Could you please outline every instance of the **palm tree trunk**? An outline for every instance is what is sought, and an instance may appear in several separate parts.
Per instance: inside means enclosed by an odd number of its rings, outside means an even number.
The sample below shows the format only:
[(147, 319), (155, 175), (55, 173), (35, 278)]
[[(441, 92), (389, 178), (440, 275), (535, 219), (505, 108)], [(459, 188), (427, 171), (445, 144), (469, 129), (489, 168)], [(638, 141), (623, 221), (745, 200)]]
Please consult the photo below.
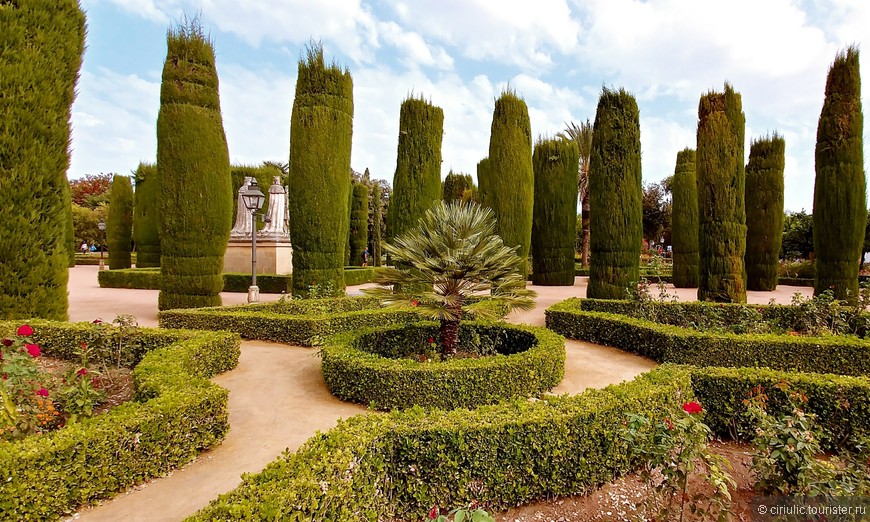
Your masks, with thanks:
[(461, 303), (452, 315), (457, 319), (441, 319), (439, 334), (441, 338), (441, 359), (445, 360), (453, 356), (457, 353), (457, 348), (459, 340), (459, 333), (462, 310), (461, 309)]

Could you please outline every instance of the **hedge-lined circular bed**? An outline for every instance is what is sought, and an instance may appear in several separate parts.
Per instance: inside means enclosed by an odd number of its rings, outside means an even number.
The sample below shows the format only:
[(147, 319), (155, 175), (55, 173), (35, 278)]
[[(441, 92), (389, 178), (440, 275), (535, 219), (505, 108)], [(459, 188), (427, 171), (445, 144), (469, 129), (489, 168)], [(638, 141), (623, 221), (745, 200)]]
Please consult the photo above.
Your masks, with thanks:
[(440, 361), (431, 351), (438, 334), (438, 325), (432, 321), (413, 324), (361, 329), (331, 338), (321, 350), (323, 378), (332, 393), (341, 399), (366, 404), (377, 409), (403, 409), (415, 406), (446, 409), (471, 408), (504, 400), (536, 396), (556, 386), (564, 375), (565, 352), (564, 341), (561, 336), (542, 328), (511, 325), (503, 323), (467, 322), (461, 326), (459, 351), (467, 356)]

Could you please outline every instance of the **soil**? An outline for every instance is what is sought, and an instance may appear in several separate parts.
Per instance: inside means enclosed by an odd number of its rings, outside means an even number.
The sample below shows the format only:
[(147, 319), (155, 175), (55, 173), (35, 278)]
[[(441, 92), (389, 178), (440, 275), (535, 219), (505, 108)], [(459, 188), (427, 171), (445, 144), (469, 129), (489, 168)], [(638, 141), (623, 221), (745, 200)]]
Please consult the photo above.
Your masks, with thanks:
[[(643, 503), (652, 493), (651, 488), (644, 484), (637, 474), (630, 474), (605, 485), (598, 489), (585, 494), (542, 501), (518, 507), (493, 515), (497, 522), (597, 522), (651, 520), (643, 515)], [(711, 450), (729, 460), (733, 468), (730, 472), (736, 483), (736, 490), (731, 492), (733, 521), (747, 522), (751, 520), (751, 501), (754, 478), (751, 472), (751, 459), (752, 449), (749, 445), (730, 442), (715, 442), (710, 444)], [(703, 481), (703, 470), (697, 470), (690, 480), (688, 495), (703, 493), (708, 486)], [(688, 516), (683, 520), (701, 520)]]
[[(94, 415), (102, 414), (119, 405), (132, 400), (134, 393), (131, 369), (110, 367), (100, 368), (92, 365), (92, 381), (95, 389), (102, 389), (106, 395), (106, 399), (94, 408)], [(40, 370), (48, 372), (61, 378), (69, 371), (79, 368), (79, 364), (56, 358), (43, 356), (36, 359)]]

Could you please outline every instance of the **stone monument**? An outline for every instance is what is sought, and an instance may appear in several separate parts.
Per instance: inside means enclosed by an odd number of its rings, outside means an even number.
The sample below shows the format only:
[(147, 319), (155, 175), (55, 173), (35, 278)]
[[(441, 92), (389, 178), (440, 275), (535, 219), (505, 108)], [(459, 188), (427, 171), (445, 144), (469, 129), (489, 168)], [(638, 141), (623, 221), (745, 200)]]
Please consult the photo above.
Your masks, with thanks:
[[(269, 200), (264, 213), (266, 224), (263, 229), (257, 232), (257, 274), (292, 274), (292, 249), (289, 231), (286, 189), (280, 185), (280, 177), (276, 176), (268, 190)], [(251, 212), (246, 209), (241, 194), (246, 190), (252, 178), (246, 177), (238, 193), (238, 206), (235, 224), (230, 234), (230, 239), (224, 258), (224, 272), (243, 273), (250, 273), (252, 251), (251, 234), (254, 221)]]

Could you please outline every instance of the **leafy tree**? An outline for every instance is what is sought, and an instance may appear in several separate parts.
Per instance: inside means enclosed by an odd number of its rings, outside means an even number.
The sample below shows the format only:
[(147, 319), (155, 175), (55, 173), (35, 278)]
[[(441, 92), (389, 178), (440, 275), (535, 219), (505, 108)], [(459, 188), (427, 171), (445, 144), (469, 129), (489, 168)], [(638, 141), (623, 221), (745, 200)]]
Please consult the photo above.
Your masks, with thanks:
[(696, 169), (696, 154), (695, 150), (687, 148), (678, 153), (673, 177), (666, 182), (671, 188), (673, 196), (672, 203), (672, 222), (673, 284), (679, 288), (694, 288), (698, 286), (699, 280), (699, 253), (698, 234), (699, 230), (698, 215), (698, 199)]
[(133, 215), (133, 201), (134, 197), (131, 180), (128, 176), (115, 175), (112, 185), (106, 228), (107, 245), (110, 253), (109, 264), (109, 269), (122, 269), (131, 267), (131, 254)]
[(567, 123), (564, 131), (557, 134), (556, 136), (574, 140), (578, 147), (579, 151), (578, 174), (578, 192), (581, 204), (582, 229), (581, 238), (581, 246), (578, 250), (581, 254), (581, 266), (587, 267), (589, 263), (589, 236), (590, 211), (589, 200), (589, 170), (593, 131), (593, 124), (588, 119), (579, 126), (573, 122)]
[(671, 237), (671, 228), (672, 210), (670, 198), (666, 186), (662, 183), (643, 184), (642, 209), (643, 237), (650, 242), (660, 243), (663, 236), (667, 240)]
[[(480, 317), (494, 318), (492, 307), (481, 301), (470, 302), (472, 295), (484, 292), (491, 292), (489, 301), (511, 309), (528, 310), (534, 306), (535, 293), (524, 288), (525, 282), (521, 272), (527, 260), (517, 255), (518, 247), (508, 247), (496, 233), (496, 223), (493, 211), (475, 204), (447, 203), (439, 201), (424, 214), (417, 227), (394, 239), (393, 244), (385, 244), (385, 251), (400, 265), (404, 264), (411, 269), (385, 268), (375, 276), (375, 282), (381, 287), (364, 290), (366, 294), (377, 297), (388, 306), (417, 310), (423, 316), (440, 322), (440, 341), (442, 358), (447, 358), (456, 353), (460, 323), (465, 313), (472, 313)], [(424, 292), (395, 293), (388, 287), (396, 285), (402, 288), (429, 288)]]
[(80, 178), (69, 180), (69, 184), (73, 203), (89, 208), (95, 209), (102, 204), (108, 204), (109, 198), (109, 194), (114, 174), (110, 173), (103, 173), (96, 175), (89, 174)]
[(782, 245), (780, 251), (780, 258), (784, 260), (795, 259), (809, 259), (814, 250), (813, 235), (813, 216), (802, 209), (800, 212), (786, 212), (784, 217), (783, 226), (783, 234)]
[(859, 58), (857, 47), (850, 47), (837, 55), (828, 73), (824, 103), (818, 125), (815, 153), (815, 166), (816, 172), (813, 209), (815, 262), (815, 295), (832, 288), (836, 298), (855, 300), (858, 295), (858, 272), (863, 245), (867, 209), (863, 149), (863, 121)]
[(78, 246), (84, 241), (89, 245), (102, 244), (103, 240), (103, 232), (99, 230), (98, 224), (101, 220), (105, 222), (108, 214), (108, 204), (102, 205), (96, 209), (92, 209), (72, 203), (72, 214), (74, 226), (74, 235)]
[(746, 199), (747, 232), (745, 261), (747, 278), (746, 282), (748, 290), (776, 290), (778, 278), (778, 260), (782, 242), (784, 211), (784, 186), (785, 140), (775, 133), (773, 136), (753, 141), (750, 150), (749, 162), (746, 168)]

